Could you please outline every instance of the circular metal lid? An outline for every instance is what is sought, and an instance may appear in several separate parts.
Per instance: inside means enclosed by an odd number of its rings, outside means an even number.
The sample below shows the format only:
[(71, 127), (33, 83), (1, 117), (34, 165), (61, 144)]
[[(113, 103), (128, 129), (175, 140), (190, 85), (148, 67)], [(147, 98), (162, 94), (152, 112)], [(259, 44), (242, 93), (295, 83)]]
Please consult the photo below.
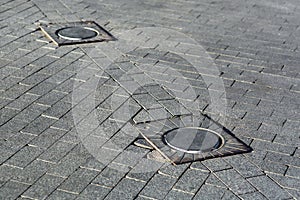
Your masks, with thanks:
[(89, 39), (97, 36), (98, 35), (98, 31), (95, 30), (95, 29), (87, 27), (79, 27), (74, 26), (76, 27), (68, 27), (60, 29), (57, 31), (57, 35), (62, 38), (68, 40), (80, 40)]
[(223, 138), (217, 133), (211, 130), (203, 128), (197, 127), (187, 127), (183, 128), (176, 128), (171, 130), (167, 132), (163, 135), (163, 139), (167, 145), (174, 149), (187, 153), (195, 153), (193, 154), (207, 152), (215, 150), (221, 147), (224, 142), (223, 143)]

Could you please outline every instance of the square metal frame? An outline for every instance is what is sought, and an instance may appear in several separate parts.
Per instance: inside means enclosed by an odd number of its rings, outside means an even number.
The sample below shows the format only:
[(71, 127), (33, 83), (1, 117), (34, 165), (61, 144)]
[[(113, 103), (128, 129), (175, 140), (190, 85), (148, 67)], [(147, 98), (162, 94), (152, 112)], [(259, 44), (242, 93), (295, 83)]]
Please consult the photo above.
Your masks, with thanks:
[[(159, 152), (164, 158), (170, 162), (175, 165), (180, 164), (197, 161), (201, 161), (218, 157), (221, 157), (239, 154), (251, 152), (252, 148), (247, 145), (227, 129), (213, 120), (207, 116), (203, 115), (197, 116), (191, 116), (195, 118), (198, 118), (198, 122), (203, 120), (197, 127), (201, 127), (209, 121), (209, 126), (204, 128), (211, 130), (219, 134), (223, 139), (223, 143), (220, 148), (213, 151), (200, 153), (195, 154), (182, 152), (172, 148), (165, 143), (162, 138), (165, 133), (175, 128), (179, 128), (189, 126), (195, 126), (195, 122), (189, 121), (190, 116), (184, 116), (176, 117), (166, 120), (161, 120), (143, 123), (135, 124), (135, 126), (139, 131), (142, 136), (148, 143), (151, 147)], [(146, 146), (144, 141), (140, 139), (136, 141), (138, 146)], [(164, 128), (159, 131), (154, 130), (159, 126)], [(156, 123), (162, 123), (159, 125)]]
[[(95, 22), (93, 21), (80, 21), (78, 22), (59, 23), (55, 23), (41, 24), (39, 26), (43, 33), (52, 41), (58, 46), (89, 43), (99, 42), (110, 41), (114, 41), (117, 39), (106, 30)], [(70, 40), (64, 39), (60, 37), (57, 35), (57, 31), (63, 28), (70, 27), (79, 27), (81, 26), (91, 28), (96, 30), (99, 34), (96, 36), (92, 38), (79, 40)]]

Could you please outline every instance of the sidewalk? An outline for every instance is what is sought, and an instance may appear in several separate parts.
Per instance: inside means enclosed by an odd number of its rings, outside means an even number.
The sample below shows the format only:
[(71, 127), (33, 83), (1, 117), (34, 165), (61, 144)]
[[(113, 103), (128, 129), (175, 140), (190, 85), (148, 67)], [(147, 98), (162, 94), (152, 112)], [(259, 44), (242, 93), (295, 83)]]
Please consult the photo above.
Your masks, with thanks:
[[(250, 0), (219, 0), (189, 1), (177, 0), (167, 2), (160, 0), (91, 1), (69, 0), (3, 0), (0, 4), (0, 80), (0, 199), (196, 199), (300, 199), (300, 92), (299, 45), (300, 41), (299, 18), (300, 3), (295, 0), (281, 2)], [(223, 125), (237, 137), (253, 149), (253, 152), (192, 162), (174, 166), (156, 150), (141, 138), (147, 148), (143, 148), (136, 145), (140, 129), (145, 129), (158, 132), (163, 129), (158, 122), (164, 119), (179, 116), (186, 126), (189, 122), (185, 115), (203, 112)], [(71, 22), (91, 19), (97, 22), (119, 40), (113, 42), (62, 46), (58, 47), (39, 31), (37, 23), (60, 22)], [(149, 127), (143, 127), (146, 121), (151, 121)], [(191, 123), (199, 122), (193, 118)], [(122, 43), (125, 37), (128, 43)]]

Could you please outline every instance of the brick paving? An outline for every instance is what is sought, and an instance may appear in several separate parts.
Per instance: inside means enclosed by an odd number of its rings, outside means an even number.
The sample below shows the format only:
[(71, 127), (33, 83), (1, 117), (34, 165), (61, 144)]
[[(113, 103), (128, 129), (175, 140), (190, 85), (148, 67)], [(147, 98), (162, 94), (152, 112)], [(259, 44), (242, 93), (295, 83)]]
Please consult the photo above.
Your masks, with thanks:
[[(296, 1), (220, 0), (189, 1), (177, 0), (166, 2), (160, 0), (126, 1), (36, 0), (3, 0), (0, 4), (0, 72), (0, 143), (0, 199), (7, 199), (296, 199), (300, 199), (300, 114), (299, 25), (300, 2)], [(220, 122), (225, 119), (223, 125), (245, 143), (254, 148), (251, 153), (207, 160), (174, 166), (166, 162), (154, 149), (137, 147), (133, 143), (139, 134), (136, 124), (188, 114), (203, 112)], [(41, 33), (36, 24), (50, 22), (70, 22), (79, 20), (94, 20), (116, 36), (129, 30), (131, 34), (122, 34), (131, 42), (122, 47), (121, 40), (108, 43), (91, 44), (57, 47)], [(220, 117), (209, 95), (213, 95), (220, 102), (226, 102), (227, 110)], [(193, 38), (212, 59), (199, 56), (199, 48), (188, 38)], [(158, 33), (152, 32), (145, 35), (139, 32), (144, 27), (157, 27)], [(162, 130), (161, 125), (156, 121), (149, 128), (153, 131)], [(172, 30), (183, 34), (168, 34), (162, 30)], [(194, 65), (201, 65), (200, 73), (194, 70)], [(125, 53), (114, 50), (117, 44)], [(159, 49), (164, 45), (172, 50)]]

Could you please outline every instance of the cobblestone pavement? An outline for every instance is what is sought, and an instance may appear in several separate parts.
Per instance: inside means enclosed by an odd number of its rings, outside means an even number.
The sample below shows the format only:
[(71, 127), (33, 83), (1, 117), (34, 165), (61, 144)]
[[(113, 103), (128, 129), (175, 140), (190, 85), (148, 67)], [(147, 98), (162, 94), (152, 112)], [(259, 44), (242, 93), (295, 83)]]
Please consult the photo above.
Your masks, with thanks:
[[(300, 38), (300, 2), (295, 0), (283, 1), (235, 0), (175, 0), (171, 1), (155, 0), (97, 0), (2, 0), (0, 8), (0, 80), (0, 133), (0, 199), (178, 199), (300, 199), (300, 70), (298, 65), (300, 60), (299, 48)], [(164, 161), (155, 150), (135, 146), (134, 142), (138, 135), (137, 124), (149, 120), (188, 114), (202, 111), (216, 120), (225, 118), (223, 125), (245, 143), (253, 148), (253, 152), (174, 166)], [(93, 19), (114, 35), (147, 27), (158, 27), (183, 33), (186, 38), (171, 34), (165, 35), (159, 32), (143, 41), (149, 48), (138, 46), (112, 62), (110, 58), (118, 56), (110, 47), (121, 41), (98, 44), (89, 44), (57, 47), (45, 37), (37, 27), (37, 22), (64, 22)], [(197, 48), (187, 37), (192, 38), (202, 46), (211, 58), (217, 70), (206, 65), (205, 58), (198, 55)], [(219, 102), (227, 102), (227, 111), (221, 115), (216, 113), (208, 91), (213, 91)], [(202, 62), (202, 72), (196, 73), (184, 57)], [(140, 31), (128, 36), (132, 42), (145, 36)], [(222, 80), (225, 91), (218, 90), (217, 80)], [(160, 44), (169, 45), (170, 52), (159, 49)], [(208, 85), (204, 77), (214, 80)]]

